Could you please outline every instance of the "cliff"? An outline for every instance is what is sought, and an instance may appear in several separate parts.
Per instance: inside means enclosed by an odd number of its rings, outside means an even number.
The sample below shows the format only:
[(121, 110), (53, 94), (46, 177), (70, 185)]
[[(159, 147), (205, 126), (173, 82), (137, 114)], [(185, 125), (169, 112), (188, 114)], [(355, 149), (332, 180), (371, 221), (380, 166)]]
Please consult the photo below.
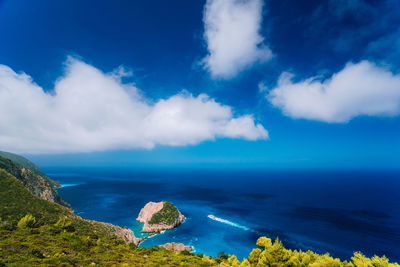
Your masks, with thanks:
[(60, 187), (60, 184), (56, 181), (53, 180), (44, 173), (42, 171), (39, 167), (32, 162), (22, 156), (8, 152), (2, 151), (0, 151), (0, 157), (6, 158), (19, 165), (26, 168), (27, 169), (40, 176), (48, 182), (52, 187), (56, 188)]
[[(41, 173), (40, 169), (32, 163), (28, 164), (28, 160), (22, 161), (23, 158), (19, 156), (18, 157), (19, 161), (16, 162), (11, 159), (0, 156), (0, 168), (3, 169), (21, 181), (24, 186), (33, 194), (41, 198), (50, 202), (56, 203), (66, 207), (70, 207), (58, 194), (55, 187), (59, 184), (48, 177)], [(23, 166), (17, 162), (21, 162), (25, 164)], [(18, 156), (10, 153), (8, 155)], [(3, 151), (0, 155), (5, 155)]]
[(89, 234), (93, 233), (102, 236), (114, 237), (122, 239), (126, 242), (138, 245), (142, 239), (136, 238), (132, 230), (119, 227), (111, 224), (84, 219), (74, 214), (71, 209), (46, 200), (35, 195), (26, 188), (21, 181), (11, 174), (0, 168), (0, 222), (7, 223), (11, 223), (18, 220), (27, 214), (31, 214), (36, 218), (39, 225), (56, 223), (59, 218), (65, 218), (72, 221), (77, 232), (81, 234)]
[(163, 201), (161, 202), (150, 202), (145, 205), (141, 210), (137, 219), (140, 222), (144, 224), (142, 232), (154, 232), (158, 233), (164, 230), (171, 229), (176, 227), (183, 223), (185, 216), (181, 214), (179, 210), (171, 203), (167, 201)]

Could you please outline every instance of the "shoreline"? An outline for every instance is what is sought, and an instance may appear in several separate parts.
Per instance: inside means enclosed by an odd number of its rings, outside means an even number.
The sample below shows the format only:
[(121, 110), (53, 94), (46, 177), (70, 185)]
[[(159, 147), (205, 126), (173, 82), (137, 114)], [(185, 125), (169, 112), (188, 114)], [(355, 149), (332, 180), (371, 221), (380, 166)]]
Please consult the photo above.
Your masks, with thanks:
[[(164, 234), (168, 231), (171, 231), (178, 228), (178, 227), (184, 223), (185, 223), (187, 218), (185, 217), (182, 223), (175, 227), (171, 229), (167, 229), (159, 232), (155, 232), (149, 233), (149, 236), (143, 237), (139, 239), (141, 239), (138, 244), (137, 246), (139, 247), (140, 245), (148, 239), (152, 238), (158, 235)], [(134, 233), (135, 235), (135, 231), (133, 229), (129, 228)], [(144, 225), (143, 223), (139, 222), (140, 223)]]

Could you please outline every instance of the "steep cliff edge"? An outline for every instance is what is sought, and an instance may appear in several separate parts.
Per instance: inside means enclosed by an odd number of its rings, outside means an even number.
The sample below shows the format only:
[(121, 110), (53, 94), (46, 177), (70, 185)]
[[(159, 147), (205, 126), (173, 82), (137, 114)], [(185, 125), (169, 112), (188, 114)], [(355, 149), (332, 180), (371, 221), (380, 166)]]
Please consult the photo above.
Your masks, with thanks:
[(170, 202), (166, 201), (160, 202), (150, 202), (145, 205), (141, 210), (137, 219), (140, 222), (144, 224), (142, 232), (153, 232), (157, 233), (165, 230), (174, 228), (178, 226), (184, 222), (185, 216), (181, 214), (179, 210)]
[[(55, 189), (59, 184), (43, 174), (38, 174), (41, 173), (39, 168), (32, 163), (27, 160), (23, 161), (21, 156), (18, 156), (19, 162), (21, 162), (25, 165), (22, 165), (9, 158), (6, 158), (2, 156), (5, 152), (0, 153), (0, 168), (3, 169), (17, 178), (30, 192), (39, 197), (50, 202), (56, 203), (66, 207), (71, 207), (60, 197)], [(13, 154), (9, 153), (7, 154), (17, 156)]]
[(2, 151), (0, 151), (0, 157), (6, 158), (10, 160), (16, 164), (20, 165), (45, 179), (49, 184), (55, 188), (57, 188), (61, 186), (57, 181), (55, 181), (48, 176), (44, 173), (42, 171), (39, 167), (29, 160), (22, 156), (13, 153)]

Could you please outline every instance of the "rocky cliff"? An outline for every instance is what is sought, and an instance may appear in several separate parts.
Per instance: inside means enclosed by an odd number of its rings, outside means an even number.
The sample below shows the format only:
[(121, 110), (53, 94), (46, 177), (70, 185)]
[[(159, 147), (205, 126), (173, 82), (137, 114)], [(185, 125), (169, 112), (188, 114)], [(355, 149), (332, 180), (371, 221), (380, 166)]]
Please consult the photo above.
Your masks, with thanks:
[(108, 235), (114, 236), (117, 238), (123, 239), (126, 243), (133, 243), (137, 246), (146, 238), (137, 238), (134, 234), (132, 230), (125, 228), (120, 227), (109, 223), (101, 222), (90, 220), (84, 219), (80, 217), (75, 215), (77, 217), (82, 220), (98, 227), (99, 227), (104, 230), (104, 229), (110, 234)]
[[(45, 177), (31, 170), (31, 168), (28, 168), (7, 158), (0, 156), (0, 168), (3, 169), (14, 176), (21, 181), (24, 186), (32, 193), (37, 196), (45, 200), (62, 205), (66, 207), (71, 207), (60, 197), (55, 189), (56, 182), (50, 182), (48, 176)], [(40, 168), (36, 167), (38, 170)]]
[(157, 233), (165, 230), (174, 228), (178, 226), (184, 222), (185, 216), (181, 214), (179, 210), (171, 203), (166, 201), (160, 202), (150, 202), (145, 205), (141, 210), (137, 219), (140, 222), (144, 224), (142, 232), (153, 232)]

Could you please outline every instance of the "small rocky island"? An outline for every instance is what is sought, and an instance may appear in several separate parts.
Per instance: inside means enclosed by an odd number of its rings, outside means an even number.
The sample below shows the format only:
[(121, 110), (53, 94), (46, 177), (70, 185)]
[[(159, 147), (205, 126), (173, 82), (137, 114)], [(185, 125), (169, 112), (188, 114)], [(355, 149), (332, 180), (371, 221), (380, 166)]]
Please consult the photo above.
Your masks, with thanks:
[(142, 232), (154, 233), (158, 233), (165, 230), (172, 229), (180, 225), (185, 220), (185, 216), (170, 202), (166, 201), (160, 202), (148, 202), (141, 210), (136, 220), (144, 224)]

